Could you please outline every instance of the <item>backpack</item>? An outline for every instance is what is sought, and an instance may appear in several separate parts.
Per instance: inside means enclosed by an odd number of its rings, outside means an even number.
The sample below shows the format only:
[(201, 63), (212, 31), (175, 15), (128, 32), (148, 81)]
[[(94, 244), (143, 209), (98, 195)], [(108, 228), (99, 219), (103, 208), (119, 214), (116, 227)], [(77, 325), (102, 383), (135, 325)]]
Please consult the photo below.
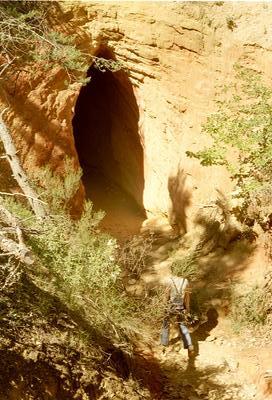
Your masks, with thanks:
[(172, 281), (175, 289), (175, 295), (170, 301), (170, 310), (169, 310), (171, 314), (179, 314), (185, 311), (184, 301), (183, 286), (184, 288), (185, 278), (180, 288), (181, 289), (178, 289), (173, 279), (171, 278)]

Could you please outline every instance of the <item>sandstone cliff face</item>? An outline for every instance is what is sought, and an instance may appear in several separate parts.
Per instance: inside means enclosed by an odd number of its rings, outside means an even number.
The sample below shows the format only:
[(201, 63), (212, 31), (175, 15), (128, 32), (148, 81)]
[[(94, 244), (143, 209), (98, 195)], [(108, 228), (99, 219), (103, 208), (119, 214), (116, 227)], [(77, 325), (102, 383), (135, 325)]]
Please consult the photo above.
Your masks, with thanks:
[[(109, 94), (108, 100), (116, 106), (102, 111), (94, 104), (86, 113), (94, 114), (91, 124), (95, 124), (95, 117), (103, 122), (110, 113), (111, 136), (107, 138), (109, 149), (100, 160), (112, 158), (106, 168), (108, 175), (127, 190), (145, 209), (149, 216), (168, 213), (171, 222), (177, 224), (180, 230), (185, 231), (191, 228), (198, 206), (216, 197), (216, 188), (227, 194), (231, 189), (231, 182), (222, 167), (201, 167), (198, 162), (187, 158), (186, 150), (196, 150), (208, 143), (208, 139), (200, 135), (201, 125), (215, 108), (214, 99), (218, 87), (231, 81), (233, 64), (237, 62), (263, 72), (271, 79), (272, 43), (272, 4), (230, 3), (122, 2), (92, 3), (84, 1), (61, 3), (62, 13), (55, 26), (68, 34), (76, 34), (77, 45), (91, 55), (105, 56), (108, 51), (127, 66), (127, 74), (115, 75), (112, 84), (117, 95)], [(80, 91), (80, 84), (66, 85), (63, 70), (57, 69), (44, 75), (34, 70), (32, 77), (21, 74), (17, 80), (6, 87), (2, 102), (8, 101), (11, 108), (7, 120), (12, 131), (25, 168), (29, 169), (36, 165), (48, 163), (55, 169), (61, 169), (65, 155), (73, 157), (77, 165), (79, 156), (75, 147), (72, 125), (75, 104)], [(93, 88), (98, 97), (105, 95), (106, 85)], [(104, 121), (102, 130), (107, 128)]]

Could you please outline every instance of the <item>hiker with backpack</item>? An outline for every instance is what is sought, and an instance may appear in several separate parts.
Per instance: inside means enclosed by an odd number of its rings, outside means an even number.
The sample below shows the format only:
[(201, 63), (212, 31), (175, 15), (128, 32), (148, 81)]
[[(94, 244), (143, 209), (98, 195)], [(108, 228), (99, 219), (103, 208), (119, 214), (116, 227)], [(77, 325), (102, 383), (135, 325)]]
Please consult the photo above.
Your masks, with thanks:
[(187, 325), (188, 318), (190, 314), (190, 291), (188, 279), (172, 275), (167, 279), (167, 292), (166, 290), (167, 305), (166, 314), (164, 318), (162, 327), (161, 336), (161, 344), (166, 347), (169, 343), (169, 333), (170, 323), (175, 320), (179, 327), (185, 349), (188, 349), (188, 355), (191, 357), (194, 353), (194, 348), (192, 344), (192, 340)]

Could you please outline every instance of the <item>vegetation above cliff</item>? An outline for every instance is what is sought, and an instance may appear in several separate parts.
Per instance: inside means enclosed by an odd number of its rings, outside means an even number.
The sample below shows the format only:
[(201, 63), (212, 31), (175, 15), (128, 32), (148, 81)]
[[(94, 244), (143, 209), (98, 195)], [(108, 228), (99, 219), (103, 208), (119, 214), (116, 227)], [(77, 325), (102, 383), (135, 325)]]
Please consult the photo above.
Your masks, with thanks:
[(61, 13), (59, 2), (53, 2), (7, 1), (0, 4), (0, 78), (7, 74), (15, 74), (26, 68), (34, 62), (46, 70), (51, 68), (56, 65), (64, 68), (69, 83), (76, 81), (86, 83), (89, 79), (84, 77), (91, 61), (94, 62), (95, 67), (103, 71), (107, 70), (116, 71), (122, 69), (123, 65), (119, 62), (114, 60), (107, 60), (101, 57), (96, 57), (86, 53), (76, 45), (76, 34), (69, 35), (61, 31), (61, 26), (58, 26), (58, 19)]
[(52, 28), (54, 21), (58, 14), (58, 5), (54, 2), (36, 2), (20, 1), (16, 2), (8, 1), (0, 4), (0, 43), (1, 57), (0, 76), (6, 71), (19, 71), (23, 64), (25, 68), (29, 62), (37, 62), (44, 66), (44, 68), (50, 68), (52, 65), (59, 64), (66, 70), (67, 76), (71, 80), (79, 79), (86, 72), (87, 66), (87, 59), (85, 54), (74, 46), (74, 37), (68, 36)]

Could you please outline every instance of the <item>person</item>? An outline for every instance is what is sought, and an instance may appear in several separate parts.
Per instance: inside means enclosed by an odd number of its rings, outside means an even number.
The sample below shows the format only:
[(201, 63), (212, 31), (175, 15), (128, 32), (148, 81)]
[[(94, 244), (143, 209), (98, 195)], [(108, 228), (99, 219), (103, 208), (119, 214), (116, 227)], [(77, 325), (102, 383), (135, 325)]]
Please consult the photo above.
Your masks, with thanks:
[(186, 324), (186, 320), (190, 312), (190, 287), (188, 279), (178, 276), (172, 275), (167, 279), (166, 285), (167, 283), (166, 296), (167, 304), (166, 313), (163, 321), (161, 333), (161, 344), (164, 346), (168, 346), (169, 342), (169, 334), (170, 324), (174, 319), (178, 323), (183, 343), (185, 349), (188, 349), (188, 353), (189, 357), (194, 356), (194, 349), (190, 333)]

